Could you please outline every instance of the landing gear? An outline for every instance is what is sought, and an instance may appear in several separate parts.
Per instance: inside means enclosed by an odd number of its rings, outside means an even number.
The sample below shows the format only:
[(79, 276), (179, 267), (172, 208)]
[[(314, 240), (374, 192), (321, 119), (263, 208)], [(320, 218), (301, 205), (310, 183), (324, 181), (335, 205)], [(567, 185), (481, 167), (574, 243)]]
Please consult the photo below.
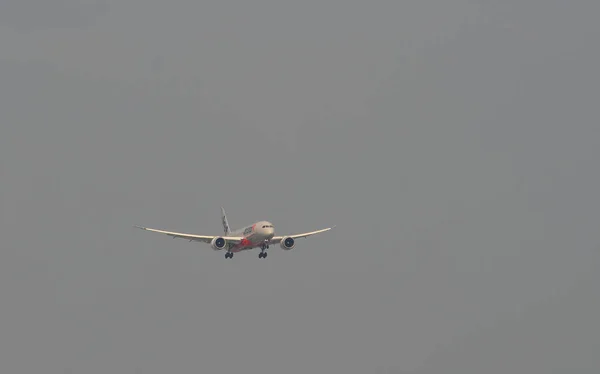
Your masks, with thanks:
[(266, 248), (267, 250), (269, 247), (268, 243), (266, 242), (260, 246), (261, 250), (261, 251), (258, 256), (260, 258), (266, 258), (267, 256)]
[(226, 252), (225, 254), (225, 258), (227, 259), (231, 259), (233, 257), (233, 253), (231, 252)]

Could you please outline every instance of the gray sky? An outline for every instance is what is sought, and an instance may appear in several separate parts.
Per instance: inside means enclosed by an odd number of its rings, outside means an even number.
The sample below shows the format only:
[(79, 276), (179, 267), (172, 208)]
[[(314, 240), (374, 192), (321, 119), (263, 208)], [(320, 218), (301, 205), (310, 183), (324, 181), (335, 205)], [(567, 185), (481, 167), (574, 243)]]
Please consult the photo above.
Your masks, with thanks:
[[(598, 373), (600, 339), (600, 232), (600, 167), (598, 2), (590, 1), (320, 1), (224, 1), (90, 0), (5, 0), (0, 5), (0, 368), (6, 373), (213, 373), (347, 373), (411, 374)], [(262, 218), (273, 222), (279, 235), (337, 224), (336, 230), (300, 242), (291, 253), (273, 247), (267, 260), (258, 260), (256, 251), (227, 260), (206, 246), (131, 229), (134, 224), (204, 234), (221, 233), (219, 206), (223, 205), (234, 228)]]

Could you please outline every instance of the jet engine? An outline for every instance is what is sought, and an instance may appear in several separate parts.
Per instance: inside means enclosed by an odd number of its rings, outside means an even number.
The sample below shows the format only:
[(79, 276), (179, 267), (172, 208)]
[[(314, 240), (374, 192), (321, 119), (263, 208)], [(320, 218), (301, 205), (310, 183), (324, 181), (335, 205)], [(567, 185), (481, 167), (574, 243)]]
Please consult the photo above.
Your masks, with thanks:
[(285, 250), (290, 250), (295, 247), (295, 240), (291, 237), (283, 237), (280, 243), (280, 247)]
[(221, 237), (216, 237), (212, 239), (210, 244), (213, 249), (216, 250), (221, 250), (225, 248), (227, 244), (225, 239)]

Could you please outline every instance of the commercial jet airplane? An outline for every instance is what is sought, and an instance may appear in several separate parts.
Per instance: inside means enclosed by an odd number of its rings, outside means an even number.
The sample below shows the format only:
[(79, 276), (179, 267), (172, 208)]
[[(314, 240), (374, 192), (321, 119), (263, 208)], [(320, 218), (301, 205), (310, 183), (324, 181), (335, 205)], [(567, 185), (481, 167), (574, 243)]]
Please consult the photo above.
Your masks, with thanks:
[(323, 232), (331, 230), (335, 226), (315, 231), (298, 234), (282, 236), (274, 236), (274, 225), (267, 221), (259, 221), (253, 224), (234, 231), (231, 230), (224, 209), (221, 207), (222, 215), (222, 223), (224, 231), (224, 236), (212, 236), (189, 234), (173, 232), (137, 226), (134, 227), (145, 230), (165, 234), (175, 238), (182, 238), (190, 241), (196, 241), (210, 243), (212, 249), (216, 251), (225, 250), (225, 258), (231, 259), (235, 253), (248, 250), (255, 248), (261, 248), (258, 258), (267, 258), (267, 250), (270, 245), (279, 243), (281, 248), (285, 250), (292, 250), (295, 246), (295, 239), (308, 237)]

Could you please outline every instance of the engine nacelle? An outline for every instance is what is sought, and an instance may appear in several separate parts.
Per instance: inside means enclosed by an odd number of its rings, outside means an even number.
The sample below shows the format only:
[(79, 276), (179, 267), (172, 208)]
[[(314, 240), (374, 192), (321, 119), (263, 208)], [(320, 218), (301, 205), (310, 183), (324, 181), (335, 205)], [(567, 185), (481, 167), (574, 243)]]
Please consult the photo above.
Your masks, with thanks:
[(291, 237), (283, 237), (280, 243), (280, 247), (285, 250), (290, 250), (294, 248), (295, 246), (295, 240)]
[(213, 249), (216, 250), (221, 250), (225, 248), (227, 244), (226, 240), (224, 238), (220, 237), (216, 237), (214, 238), (213, 238), (210, 244)]

